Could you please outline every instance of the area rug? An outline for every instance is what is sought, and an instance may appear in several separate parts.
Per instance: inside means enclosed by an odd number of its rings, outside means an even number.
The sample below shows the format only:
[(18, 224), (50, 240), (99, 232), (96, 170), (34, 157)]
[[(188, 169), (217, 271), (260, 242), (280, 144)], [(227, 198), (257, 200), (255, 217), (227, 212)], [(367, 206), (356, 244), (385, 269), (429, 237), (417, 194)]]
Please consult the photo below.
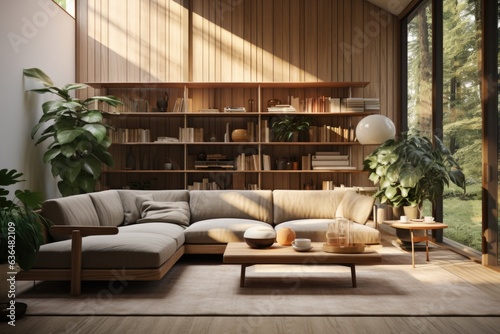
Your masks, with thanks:
[[(245, 287), (239, 287), (240, 265), (224, 265), (222, 261), (180, 260), (161, 281), (147, 282), (129, 281), (117, 273), (117, 279), (109, 282), (83, 282), (81, 297), (70, 297), (68, 283), (54, 282), (42, 282), (33, 287), (25, 285), (20, 288), (17, 299), (29, 305), (27, 314), (32, 315), (238, 315), (260, 316), (327, 315), (399, 315), (403, 316), (436, 315), (500, 315), (500, 298), (485, 291), (448, 271), (441, 263), (440, 258), (446, 258), (446, 263), (454, 262), (452, 252), (433, 249), (431, 253), (431, 262), (425, 262), (425, 252), (417, 253), (417, 267), (412, 268), (410, 254), (392, 247), (385, 247), (380, 250), (384, 263), (377, 265), (357, 266), (357, 288), (351, 287), (350, 268), (338, 266), (259, 265), (247, 268), (247, 278)], [(458, 255), (457, 263), (468, 261)]]

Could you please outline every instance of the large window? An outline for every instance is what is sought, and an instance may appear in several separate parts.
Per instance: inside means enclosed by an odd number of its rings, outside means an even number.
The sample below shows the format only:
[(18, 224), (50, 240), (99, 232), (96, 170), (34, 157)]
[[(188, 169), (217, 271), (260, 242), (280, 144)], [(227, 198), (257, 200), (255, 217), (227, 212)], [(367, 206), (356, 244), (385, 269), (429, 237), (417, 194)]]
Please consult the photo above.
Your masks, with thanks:
[[(479, 0), (443, 0), (442, 64), (433, 64), (433, 59), (441, 59), (433, 56), (433, 38), (441, 38), (441, 36), (433, 36), (433, 10), (432, 1), (427, 1), (417, 8), (406, 21), (407, 48), (407, 98), (406, 105), (408, 130), (432, 138), (434, 134), (441, 137), (463, 169), (467, 180), (467, 191), (465, 195), (461, 189), (451, 183), (445, 191), (442, 205), (443, 219), (449, 226), (444, 232), (444, 237), (481, 252), (482, 224), (481, 196), (482, 184), (482, 116), (480, 86), (480, 54), (481, 40)], [(432, 99), (442, 99), (443, 109), (435, 107), (441, 105)], [(442, 78), (443, 85), (433, 91), (433, 85), (438, 85)], [(443, 127), (439, 122), (433, 125), (433, 120), (442, 120)], [(423, 209), (429, 211), (430, 203)], [(436, 96), (436, 91), (439, 95), (442, 90), (442, 96)], [(433, 73), (433, 68), (440, 73)]]
[(409, 21), (407, 28), (407, 63), (408, 73), (407, 80), (408, 84), (407, 119), (409, 129), (416, 130), (422, 134), (431, 137), (432, 133), (432, 38), (431, 34), (432, 28), (432, 20), (431, 3), (430, 1), (418, 9)]
[(450, 227), (444, 231), (444, 236), (481, 252), (482, 200), (482, 114), (480, 88), (480, 66), (481, 30), (480, 1), (472, 0), (444, 0), (443, 5), (443, 136), (444, 142), (459, 163), (463, 170), (467, 181), (467, 190), (466, 195), (461, 194), (461, 190), (452, 184), (445, 191), (443, 205), (443, 214), (444, 220)]

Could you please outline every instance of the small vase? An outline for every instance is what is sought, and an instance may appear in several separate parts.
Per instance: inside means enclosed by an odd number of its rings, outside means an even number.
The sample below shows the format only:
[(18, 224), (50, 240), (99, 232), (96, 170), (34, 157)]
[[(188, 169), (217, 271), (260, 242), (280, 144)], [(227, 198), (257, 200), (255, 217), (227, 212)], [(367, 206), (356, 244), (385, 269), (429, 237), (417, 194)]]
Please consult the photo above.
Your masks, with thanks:
[(236, 129), (234, 130), (233, 130), (231, 134), (231, 138), (233, 141), (234, 142), (244, 142), (248, 141), (247, 129)]
[(291, 246), (293, 240), (294, 241), (296, 237), (296, 234), (294, 230), (290, 228), (282, 228), (277, 231), (277, 235), (276, 239), (277, 243), (283, 246)]

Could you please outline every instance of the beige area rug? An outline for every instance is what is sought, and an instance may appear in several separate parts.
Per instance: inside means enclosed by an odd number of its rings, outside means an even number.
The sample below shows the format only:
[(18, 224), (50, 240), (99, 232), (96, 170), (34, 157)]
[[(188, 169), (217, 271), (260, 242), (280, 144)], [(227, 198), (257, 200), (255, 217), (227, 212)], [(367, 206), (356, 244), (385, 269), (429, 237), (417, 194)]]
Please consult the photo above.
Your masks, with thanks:
[(380, 250), (383, 256), (383, 264), (357, 267), (357, 288), (351, 288), (350, 268), (339, 266), (260, 265), (247, 268), (247, 279), (245, 288), (239, 288), (240, 265), (222, 265), (222, 258), (190, 256), (180, 261), (161, 281), (149, 282), (137, 282), (118, 279), (112, 282), (84, 282), (81, 297), (69, 297), (69, 284), (58, 282), (41, 282), (34, 287), (27, 282), (19, 282), (17, 299), (28, 304), (28, 315), (248, 315), (252, 316), (289, 315), (500, 315), (500, 298), (456, 276), (447, 266), (472, 265), (470, 261), (450, 251), (436, 248), (431, 249), (431, 262), (425, 262), (425, 252), (417, 252), (417, 268), (412, 268), (410, 254), (388, 244)]

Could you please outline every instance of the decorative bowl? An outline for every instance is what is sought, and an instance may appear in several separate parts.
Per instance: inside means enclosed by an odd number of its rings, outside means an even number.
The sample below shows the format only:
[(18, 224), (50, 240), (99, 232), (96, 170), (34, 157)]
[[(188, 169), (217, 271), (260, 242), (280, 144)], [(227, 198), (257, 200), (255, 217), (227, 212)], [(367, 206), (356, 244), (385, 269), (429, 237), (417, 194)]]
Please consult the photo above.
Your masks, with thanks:
[(274, 230), (270, 227), (251, 227), (245, 231), (244, 235), (244, 239), (247, 244), (252, 248), (259, 248), (257, 249), (267, 248), (273, 245), (276, 239), (276, 234)]

